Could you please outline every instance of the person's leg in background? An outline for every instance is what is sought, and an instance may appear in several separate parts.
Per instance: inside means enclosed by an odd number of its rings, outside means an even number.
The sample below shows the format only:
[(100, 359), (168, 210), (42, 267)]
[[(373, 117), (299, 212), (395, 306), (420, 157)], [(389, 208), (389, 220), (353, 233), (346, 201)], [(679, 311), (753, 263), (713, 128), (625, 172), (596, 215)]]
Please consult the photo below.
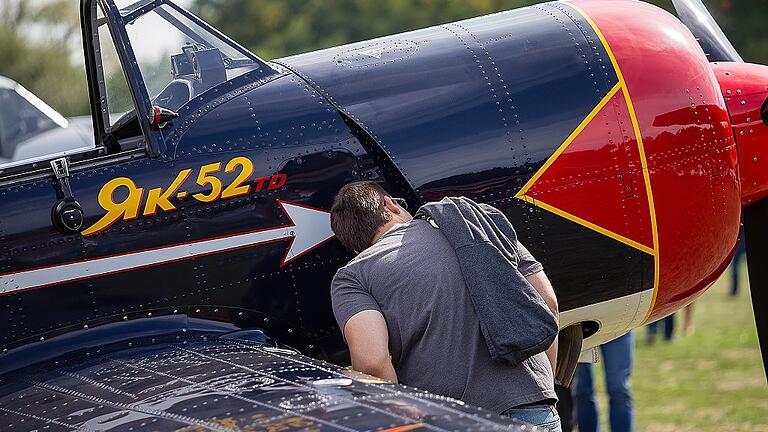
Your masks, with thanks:
[(684, 325), (683, 330), (685, 335), (688, 336), (692, 335), (695, 331), (695, 326), (693, 322), (694, 307), (694, 303), (690, 303), (689, 305), (685, 307), (684, 312)]
[(609, 413), (611, 432), (631, 432), (633, 428), (633, 404), (631, 394), (630, 377), (633, 365), (634, 336), (632, 332), (602, 346), (606, 381), (606, 388), (609, 398)]
[(658, 328), (659, 322), (657, 321), (653, 321), (655, 322), (649, 323), (646, 327), (647, 331), (646, 336), (646, 343), (650, 345), (654, 343), (658, 332)]
[(735, 297), (738, 293), (739, 289), (741, 267), (741, 263), (746, 251), (743, 236), (743, 228), (742, 228), (732, 261), (731, 266), (731, 284), (730, 295)]
[(740, 255), (737, 250), (734, 256), (731, 265), (731, 280), (730, 294), (733, 298), (738, 295), (739, 281), (739, 277)]
[(675, 318), (675, 314), (672, 314), (664, 318), (664, 337), (665, 341), (670, 342), (674, 338)]
[(582, 363), (577, 366), (574, 396), (576, 408), (576, 418), (579, 432), (599, 432), (599, 417), (598, 408), (594, 393), (593, 374), (594, 366), (589, 363)]

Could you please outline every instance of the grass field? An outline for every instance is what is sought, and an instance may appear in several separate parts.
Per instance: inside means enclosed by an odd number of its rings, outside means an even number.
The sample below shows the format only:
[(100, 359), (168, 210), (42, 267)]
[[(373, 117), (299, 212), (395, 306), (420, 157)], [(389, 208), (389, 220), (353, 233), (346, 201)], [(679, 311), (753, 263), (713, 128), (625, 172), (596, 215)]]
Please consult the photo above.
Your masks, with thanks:
[[(761, 361), (745, 270), (740, 295), (734, 299), (728, 295), (730, 269), (695, 304), (695, 333), (689, 337), (682, 334), (682, 312), (677, 315), (676, 340), (666, 344), (660, 337), (652, 347), (645, 344), (646, 328), (636, 330), (635, 368), (632, 379), (635, 408), (636, 430), (642, 432), (697, 431), (739, 431), (768, 432), (768, 386)], [(608, 431), (606, 401), (602, 379), (598, 380), (602, 430)], [(602, 378), (602, 368), (598, 364), (598, 376)]]

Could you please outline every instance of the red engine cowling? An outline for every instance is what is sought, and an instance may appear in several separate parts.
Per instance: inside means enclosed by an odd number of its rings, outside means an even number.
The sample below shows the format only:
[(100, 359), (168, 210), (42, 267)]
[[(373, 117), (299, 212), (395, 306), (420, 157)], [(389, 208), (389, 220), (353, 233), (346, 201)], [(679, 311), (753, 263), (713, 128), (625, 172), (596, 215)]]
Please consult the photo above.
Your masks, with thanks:
[[(738, 158), (731, 123), (721, 89), (712, 67), (693, 35), (676, 17), (656, 7), (640, 2), (609, 2), (594, 0), (577, 0), (572, 3), (583, 10), (601, 31), (615, 58), (610, 61), (620, 70), (632, 103), (638, 137), (646, 160), (646, 180), (650, 189), (652, 228), (654, 232), (655, 288), (645, 321), (658, 319), (684, 306), (705, 290), (727, 267), (737, 238), (742, 199), (737, 170)], [(760, 179), (750, 174), (764, 191), (768, 175)], [(760, 121), (760, 115), (753, 115), (752, 121)]]
[(768, 104), (768, 67), (761, 65), (742, 63), (713, 63), (713, 67), (728, 109), (738, 149), (742, 204), (746, 206), (768, 195)]

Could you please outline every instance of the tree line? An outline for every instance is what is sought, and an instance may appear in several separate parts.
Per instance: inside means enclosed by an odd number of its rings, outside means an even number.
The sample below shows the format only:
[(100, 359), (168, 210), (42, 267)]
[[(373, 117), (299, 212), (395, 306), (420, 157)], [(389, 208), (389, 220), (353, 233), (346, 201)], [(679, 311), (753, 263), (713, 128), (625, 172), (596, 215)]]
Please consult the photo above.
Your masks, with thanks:
[[(538, 3), (532, 0), (211, 0), (191, 0), (192, 11), (263, 58), (270, 59), (372, 38)], [(78, 0), (1, 0), (0, 5), (0, 74), (16, 80), (65, 115), (83, 115), (89, 112), (87, 90), (79, 38)], [(730, 39), (746, 61), (768, 64), (768, 31), (764, 24), (768, 16), (768, 6), (764, 0), (704, 0)], [(671, 11), (670, 0), (650, 0), (654, 3)]]
[[(193, 9), (204, 19), (266, 59), (270, 59), (406, 31), (539, 3), (534, 0), (277, 0), (194, 0)], [(768, 4), (763, 0), (705, 0), (706, 5), (745, 60), (764, 64), (768, 63), (768, 31), (765, 22), (768, 17)], [(670, 0), (645, 0), (670, 11), (674, 11)]]

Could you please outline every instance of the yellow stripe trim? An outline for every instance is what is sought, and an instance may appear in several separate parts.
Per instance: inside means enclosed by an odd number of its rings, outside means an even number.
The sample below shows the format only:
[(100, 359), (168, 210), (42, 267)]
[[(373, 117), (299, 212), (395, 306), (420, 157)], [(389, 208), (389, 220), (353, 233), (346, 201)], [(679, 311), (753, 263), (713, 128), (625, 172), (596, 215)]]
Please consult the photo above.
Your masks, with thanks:
[(651, 255), (654, 255), (654, 250), (645, 245), (642, 244), (590, 222), (539, 200), (526, 195), (526, 196), (520, 198), (538, 207), (546, 210), (591, 229), (616, 240), (629, 246), (640, 250)]
[[(660, 267), (658, 229), (654, 200), (649, 171), (642, 136), (633, 103), (621, 69), (608, 42), (597, 25), (585, 11), (569, 1), (569, 5), (580, 13), (593, 29), (606, 50), (618, 78), (618, 83), (601, 102), (546, 162), (544, 166), (531, 178), (516, 196), (517, 197), (587, 227), (650, 254), (654, 257), (654, 273), (653, 294), (650, 305), (645, 315), (643, 322), (647, 321), (655, 305), (658, 292)], [(539, 200), (535, 200), (525, 195), (529, 189), (543, 173), (586, 126), (618, 90), (622, 90), (629, 112), (638, 147), (644, 182), (646, 187), (651, 222), (653, 245), (653, 249), (619, 235), (551, 206)]]
[(654, 273), (653, 295), (650, 306), (645, 315), (643, 322), (647, 321), (655, 305), (658, 292), (660, 267), (659, 250), (658, 231), (654, 201), (648, 166), (643, 141), (636, 114), (629, 90), (620, 67), (615, 57), (609, 44), (599, 28), (589, 15), (579, 7), (571, 3), (571, 6), (579, 12), (589, 23), (606, 49), (612, 64), (617, 74), (619, 82), (623, 89), (623, 93), (627, 104), (633, 127), (638, 145), (643, 176), (646, 188), (651, 221), (652, 235), (653, 239)]
[(643, 324), (647, 321), (655, 305), (658, 292), (660, 269), (659, 246), (657, 220), (648, 165), (641, 133), (629, 92), (625, 85), (624, 90), (625, 98), (628, 106), (639, 150), (643, 176), (647, 193), (649, 210), (651, 218), (651, 226), (653, 239), (654, 271), (654, 275), (653, 294), (649, 308), (644, 317)]

